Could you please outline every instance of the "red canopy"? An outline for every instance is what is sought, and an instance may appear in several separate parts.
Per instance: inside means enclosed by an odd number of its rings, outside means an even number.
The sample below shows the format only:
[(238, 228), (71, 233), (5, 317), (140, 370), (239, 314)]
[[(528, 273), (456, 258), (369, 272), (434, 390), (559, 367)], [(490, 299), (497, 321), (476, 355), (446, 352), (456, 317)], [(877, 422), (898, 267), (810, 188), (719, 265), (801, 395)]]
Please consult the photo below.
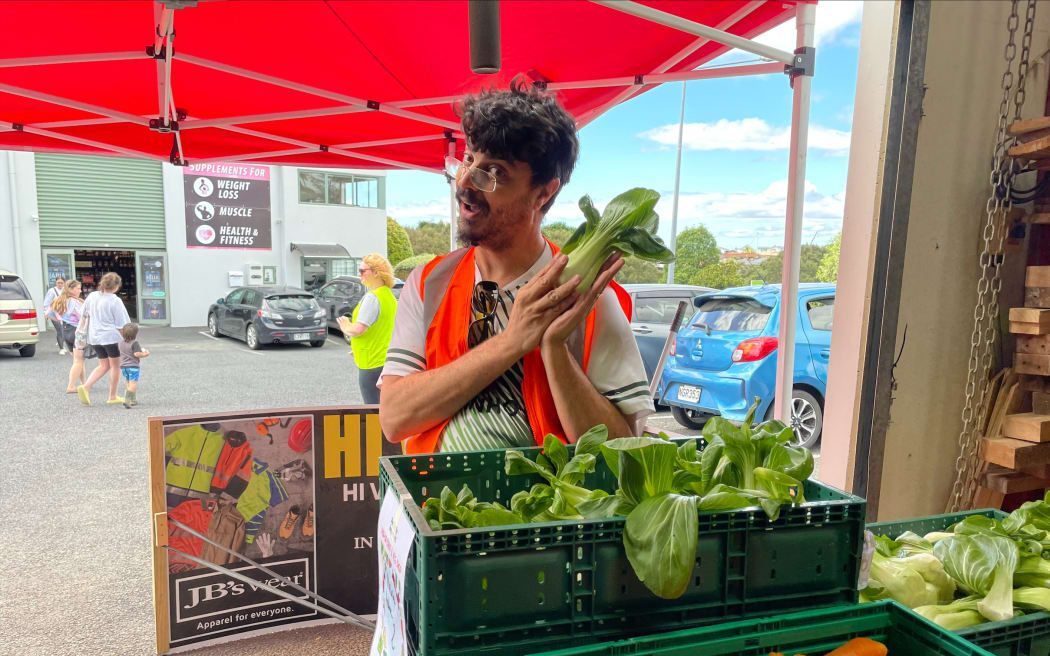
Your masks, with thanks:
[[(503, 86), (521, 72), (558, 90), (562, 103), (582, 124), (651, 86), (635, 84), (635, 76), (692, 70), (726, 51), (728, 47), (597, 4), (579, 0), (518, 0), (501, 2), (502, 72), (492, 76), (470, 72), (467, 6), (465, 0), (244, 2), (237, 0), (165, 6), (147, 0), (109, 1), (4, 2), (0, 7), (0, 149), (125, 155), (191, 162), (233, 161), (362, 168), (420, 168), (437, 171), (459, 126), (452, 105), (454, 98), (488, 85)], [(795, 16), (795, 2), (678, 1), (652, 0), (645, 5), (749, 39)], [(177, 133), (155, 129), (166, 105), (182, 112)], [(147, 46), (171, 56), (171, 62), (147, 55)], [(164, 46), (169, 20), (174, 30), (171, 50)]]

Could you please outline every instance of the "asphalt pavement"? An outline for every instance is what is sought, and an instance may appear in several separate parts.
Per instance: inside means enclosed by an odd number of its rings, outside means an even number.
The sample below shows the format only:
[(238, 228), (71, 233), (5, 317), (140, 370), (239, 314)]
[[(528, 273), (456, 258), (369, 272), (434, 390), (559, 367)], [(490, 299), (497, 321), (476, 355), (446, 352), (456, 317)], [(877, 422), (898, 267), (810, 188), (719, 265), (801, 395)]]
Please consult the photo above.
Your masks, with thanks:
[[(64, 394), (71, 356), (58, 356), (52, 332), (44, 333), (35, 358), (21, 358), (16, 351), (0, 350), (0, 591), (0, 655), (43, 656), (95, 654), (146, 655), (155, 653), (148, 476), (147, 417), (241, 410), (362, 403), (356, 369), (344, 340), (332, 334), (322, 349), (301, 345), (276, 346), (253, 352), (240, 340), (211, 338), (202, 328), (161, 328), (145, 326), (138, 341), (152, 353), (143, 361), (137, 408), (105, 405), (105, 379), (94, 386), (91, 407), (82, 406), (75, 395)], [(340, 624), (274, 633), (191, 652), (200, 656), (368, 654), (371, 635)], [(665, 410), (650, 418), (649, 427), (683, 434), (698, 433), (681, 428)]]
[[(361, 403), (356, 370), (345, 342), (334, 333), (322, 349), (297, 344), (250, 351), (243, 343), (227, 338), (213, 339), (200, 328), (158, 328), (145, 326), (138, 341), (152, 352), (142, 363), (138, 407), (106, 406), (103, 380), (94, 387), (91, 407), (82, 406), (75, 395), (64, 394), (71, 357), (58, 355), (53, 332), (44, 333), (35, 358), (21, 358), (16, 351), (0, 350), (0, 633), (0, 654), (20, 656), (90, 654), (144, 655), (155, 654), (146, 421), (147, 417), (236, 410)], [(194, 652), (198, 654), (366, 654), (371, 636), (345, 627), (333, 626), (284, 633)]]

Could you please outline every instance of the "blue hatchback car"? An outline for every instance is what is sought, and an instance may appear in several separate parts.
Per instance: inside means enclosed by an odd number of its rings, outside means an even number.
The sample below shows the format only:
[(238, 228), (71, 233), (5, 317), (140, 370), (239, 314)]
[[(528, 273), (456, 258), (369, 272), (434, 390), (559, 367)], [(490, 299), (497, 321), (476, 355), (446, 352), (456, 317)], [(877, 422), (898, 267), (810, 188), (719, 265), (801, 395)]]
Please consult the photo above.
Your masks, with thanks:
[[(699, 429), (710, 415), (720, 415), (732, 421), (742, 421), (755, 397), (763, 399), (756, 415), (759, 419), (772, 417), (776, 377), (776, 364), (781, 296), (780, 284), (732, 288), (704, 294), (693, 299), (697, 309), (688, 326), (681, 329), (665, 366), (658, 389), (658, 402), (671, 406), (675, 419), (686, 428)], [(820, 438), (826, 389), (836, 285), (821, 283), (799, 284), (792, 407), (792, 419), (798, 445), (814, 446)]]

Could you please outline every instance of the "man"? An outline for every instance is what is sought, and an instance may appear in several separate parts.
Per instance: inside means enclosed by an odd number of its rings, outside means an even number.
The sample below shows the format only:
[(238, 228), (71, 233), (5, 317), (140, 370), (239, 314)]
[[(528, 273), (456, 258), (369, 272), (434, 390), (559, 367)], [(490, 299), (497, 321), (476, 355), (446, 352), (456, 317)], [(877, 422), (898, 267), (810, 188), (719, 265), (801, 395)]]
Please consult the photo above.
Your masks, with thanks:
[(467, 143), (462, 162), (450, 161), (449, 173), (455, 177), (460, 241), (469, 245), (412, 272), (402, 290), (387, 360), (381, 375), (380, 422), (390, 441), (404, 441), (408, 454), (540, 445), (548, 431), (571, 443), (595, 425), (606, 424), (611, 437), (638, 434), (641, 420), (653, 411), (644, 368), (617, 293), (606, 288), (624, 263), (617, 254), (610, 258), (590, 290), (578, 295), (579, 276), (558, 285), (567, 257), (555, 254), (539, 229), (560, 188), (568, 182), (579, 151), (574, 119), (549, 96), (533, 89), (512, 85), (511, 90), (483, 92), (462, 102), (462, 124)]
[(43, 314), (51, 323), (54, 326), (60, 355), (66, 355), (67, 351), (62, 340), (62, 329), (61, 320), (51, 313), (50, 307), (52, 303), (61, 293), (64, 287), (65, 282), (62, 277), (58, 277), (55, 281), (54, 286), (48, 289), (44, 297)]

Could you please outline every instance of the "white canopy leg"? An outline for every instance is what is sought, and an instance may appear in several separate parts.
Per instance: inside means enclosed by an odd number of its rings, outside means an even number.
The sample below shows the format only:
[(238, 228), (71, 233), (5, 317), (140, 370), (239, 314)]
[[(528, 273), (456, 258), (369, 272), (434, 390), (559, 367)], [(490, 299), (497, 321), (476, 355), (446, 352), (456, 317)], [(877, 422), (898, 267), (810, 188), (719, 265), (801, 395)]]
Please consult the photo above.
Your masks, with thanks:
[[(791, 421), (795, 337), (798, 308), (798, 285), (806, 176), (806, 164), (812, 76), (800, 75), (794, 78), (792, 116), (782, 277), (776, 395), (774, 415), (790, 425)], [(815, 4), (798, 4), (796, 22), (798, 48), (814, 46)]]

